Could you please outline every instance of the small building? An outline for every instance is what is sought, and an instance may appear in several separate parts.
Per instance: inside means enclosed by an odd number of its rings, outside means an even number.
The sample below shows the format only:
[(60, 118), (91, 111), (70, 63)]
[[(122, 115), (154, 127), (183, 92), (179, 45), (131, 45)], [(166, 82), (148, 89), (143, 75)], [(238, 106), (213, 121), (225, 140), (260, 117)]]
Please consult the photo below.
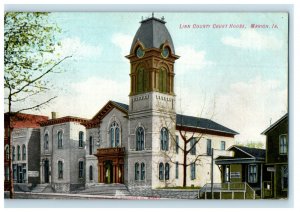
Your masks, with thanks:
[(69, 116), (57, 118), (55, 114), (52, 114), (52, 119), (50, 119), (41, 123), (40, 148), (40, 152), (41, 156), (40, 161), (40, 180), (42, 184), (46, 184), (48, 185), (57, 192), (67, 192), (81, 188), (84, 188), (85, 182), (85, 131), (85, 127), (81, 124), (87, 121), (86, 119)]
[(266, 136), (266, 168), (267, 172), (264, 176), (264, 198), (287, 198), (288, 194), (288, 114), (286, 114), (264, 131), (261, 133)]
[[(48, 120), (48, 116), (32, 115), (33, 114), (18, 113), (11, 117), (11, 122), (12, 130), (11, 134), (12, 144), (12, 166), (14, 185), (23, 184), (30, 187), (40, 183), (39, 172), (40, 150), (40, 122)], [(9, 150), (8, 129), (9, 117), (7, 112), (4, 117), (5, 121), (5, 135), (4, 139), (5, 147), (4, 169), (5, 177), (5, 190), (9, 190)]]
[(255, 191), (256, 195), (261, 196), (262, 184), (262, 177), (264, 173), (263, 168), (265, 161), (265, 149), (252, 148), (241, 146), (234, 145), (227, 150), (232, 152), (234, 156), (220, 156), (216, 158), (215, 163), (220, 167), (222, 179), (222, 183), (230, 183), (238, 185), (240, 183), (246, 183)]

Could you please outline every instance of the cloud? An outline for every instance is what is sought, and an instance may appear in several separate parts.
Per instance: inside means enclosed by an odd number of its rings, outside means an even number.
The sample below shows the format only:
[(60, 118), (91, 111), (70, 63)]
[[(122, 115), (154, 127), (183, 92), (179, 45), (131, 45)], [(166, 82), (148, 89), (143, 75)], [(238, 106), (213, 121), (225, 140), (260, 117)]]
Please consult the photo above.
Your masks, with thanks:
[(240, 133), (236, 138), (237, 140), (244, 141), (261, 141), (265, 138), (260, 133), (268, 127), (271, 119), (273, 123), (284, 114), (287, 112), (287, 88), (281, 89), (279, 81), (273, 80), (262, 80), (261, 77), (257, 77), (246, 82), (239, 82), (232, 84), (227, 92), (218, 95), (216, 99), (216, 118), (222, 122), (226, 126), (230, 127)]
[(85, 118), (91, 118), (110, 100), (118, 101), (123, 103), (128, 104), (129, 85), (128, 82), (121, 82), (110, 79), (106, 79), (94, 77), (92, 77), (80, 82), (75, 82), (71, 84), (67, 92), (61, 92), (59, 96), (55, 101), (50, 107), (43, 111), (45, 115), (46, 114), (50, 114), (52, 111), (56, 111), (60, 117), (63, 116), (69, 116), (69, 115), (82, 117)]
[(132, 36), (125, 34), (121, 33), (117, 33), (113, 35), (111, 40), (113, 44), (121, 49), (121, 50), (120, 54), (125, 61), (124, 56), (129, 54), (130, 48), (132, 41)]
[(247, 29), (240, 32), (240, 36), (238, 37), (234, 37), (230, 36), (224, 37), (221, 40), (223, 44), (235, 47), (247, 49), (263, 50), (268, 49), (278, 49), (281, 47), (282, 43), (277, 39), (273, 36), (260, 33), (256, 30), (252, 29)]
[(206, 52), (202, 50), (203, 51), (198, 51), (191, 46), (187, 45), (185, 46), (181, 46), (177, 48), (176, 47), (176, 52), (180, 57), (180, 59), (176, 61), (175, 66), (176, 64), (176, 74), (183, 74), (189, 71), (199, 71), (208, 65), (212, 65), (213, 64), (212, 62), (207, 60), (206, 57)]
[(82, 41), (78, 37), (75, 37), (71, 38), (66, 38), (61, 41), (61, 46), (57, 47), (57, 48), (55, 53), (60, 56), (63, 56), (61, 57), (72, 55), (73, 59), (81, 59), (98, 58), (100, 57), (102, 53), (102, 49), (101, 45), (96, 45), (96, 46), (89, 44), (86, 43)]

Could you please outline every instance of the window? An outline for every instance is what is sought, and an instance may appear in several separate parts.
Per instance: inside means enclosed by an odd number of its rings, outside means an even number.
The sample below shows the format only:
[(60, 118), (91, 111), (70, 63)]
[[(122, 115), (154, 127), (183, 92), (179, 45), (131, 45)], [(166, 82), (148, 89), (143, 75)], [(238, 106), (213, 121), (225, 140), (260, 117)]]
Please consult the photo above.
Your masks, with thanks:
[(196, 178), (196, 166), (194, 161), (191, 165), (191, 180), (197, 179)]
[(83, 144), (84, 134), (81, 130), (79, 133), (79, 147), (83, 147)]
[(256, 183), (257, 181), (257, 165), (248, 165), (248, 182), (251, 183)]
[(192, 138), (192, 140), (190, 140), (190, 151), (191, 155), (196, 155), (196, 144), (195, 146), (196, 141), (195, 138)]
[(167, 70), (163, 68), (161, 68), (159, 72), (159, 91), (165, 93), (167, 92)]
[(179, 170), (179, 165), (177, 161), (176, 163), (175, 170), (175, 178), (178, 179), (179, 175), (179, 171), (178, 168)]
[(135, 163), (135, 180), (139, 180), (139, 163)]
[(63, 162), (62, 161), (58, 161), (58, 178), (61, 179), (63, 178)]
[(22, 160), (26, 160), (26, 147), (23, 143), (22, 150)]
[(164, 167), (163, 163), (160, 163), (159, 166), (159, 180), (164, 180)]
[(47, 132), (44, 137), (44, 149), (47, 150), (48, 150), (49, 146), (49, 136)]
[(19, 144), (17, 147), (17, 160), (20, 160), (21, 158), (21, 152)]
[(93, 179), (93, 169), (92, 164), (89, 168), (89, 180), (92, 181)]
[(279, 138), (279, 153), (282, 154), (287, 154), (288, 147), (287, 146), (287, 135), (280, 135)]
[(89, 138), (89, 155), (92, 155), (93, 151), (93, 138), (91, 135)]
[(62, 131), (60, 131), (57, 133), (58, 143), (58, 148), (62, 148)]
[(12, 150), (12, 160), (15, 161), (15, 147), (13, 145)]
[(8, 144), (5, 148), (5, 152), (6, 160), (9, 160), (9, 155), (10, 157), (9, 151), (9, 147)]
[(15, 164), (13, 164), (13, 178), (15, 182), (17, 179), (17, 165)]
[(285, 165), (281, 167), (281, 180), (282, 190), (287, 190), (288, 188), (288, 167), (289, 166)]
[(110, 139), (111, 147), (118, 147), (120, 144), (120, 131), (118, 123), (114, 122), (113, 122), (110, 127)]
[(165, 180), (169, 180), (169, 172), (170, 170), (169, 163), (166, 163), (165, 166)]
[(179, 138), (176, 134), (176, 154), (178, 154), (179, 150)]
[(9, 181), (9, 166), (5, 166), (5, 181)]
[(143, 163), (141, 163), (141, 180), (145, 180), (145, 164)]
[(221, 141), (221, 147), (220, 148), (221, 150), (225, 150), (226, 146), (226, 145), (225, 141)]
[(211, 139), (207, 139), (207, 155), (211, 155), (212, 152), (211, 147)]
[(169, 139), (168, 130), (166, 128), (162, 128), (161, 131), (160, 135), (161, 143), (161, 150), (166, 151), (168, 151), (169, 147)]
[(137, 75), (137, 93), (140, 93), (148, 90), (148, 86), (149, 82), (148, 77), (149, 79), (148, 74), (146, 70), (142, 68), (138, 68), (137, 73), (138, 77)]
[(84, 162), (83, 161), (79, 161), (79, 178), (83, 178), (84, 172)]
[(136, 131), (136, 149), (137, 151), (144, 150), (144, 129), (141, 127), (139, 127)]
[(230, 166), (228, 165), (225, 166), (224, 178), (224, 182), (230, 182)]

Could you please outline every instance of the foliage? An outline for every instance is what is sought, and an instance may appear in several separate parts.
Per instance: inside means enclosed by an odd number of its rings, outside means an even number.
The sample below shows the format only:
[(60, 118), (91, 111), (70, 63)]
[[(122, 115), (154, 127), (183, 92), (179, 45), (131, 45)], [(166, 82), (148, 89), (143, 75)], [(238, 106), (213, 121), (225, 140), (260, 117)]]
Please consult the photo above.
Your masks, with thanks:
[[(60, 58), (60, 56), (55, 54), (55, 50), (60, 44), (56, 37), (60, 30), (55, 24), (49, 23), (48, 19), (49, 13), (16, 12), (9, 12), (4, 14), (4, 79), (5, 97), (6, 103), (23, 102), (32, 97), (49, 90), (49, 82), (46, 77), (49, 73), (54, 73), (59, 71), (57, 66), (68, 57)], [(36, 105), (32, 105), (27, 108), (22, 108), (20, 111), (39, 108), (42, 104), (41, 103)], [(52, 97), (43, 103), (47, 103), (56, 97)]]

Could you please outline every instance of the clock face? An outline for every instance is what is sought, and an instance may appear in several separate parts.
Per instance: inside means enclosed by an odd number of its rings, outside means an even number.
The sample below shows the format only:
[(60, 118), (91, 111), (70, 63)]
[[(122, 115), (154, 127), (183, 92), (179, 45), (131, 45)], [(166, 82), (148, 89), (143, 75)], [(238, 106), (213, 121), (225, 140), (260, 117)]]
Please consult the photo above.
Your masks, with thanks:
[(162, 52), (162, 56), (165, 58), (167, 58), (169, 55), (169, 49), (167, 48), (163, 48)]
[(139, 47), (136, 52), (136, 56), (140, 58), (144, 56), (145, 52), (143, 51), (141, 47)]

